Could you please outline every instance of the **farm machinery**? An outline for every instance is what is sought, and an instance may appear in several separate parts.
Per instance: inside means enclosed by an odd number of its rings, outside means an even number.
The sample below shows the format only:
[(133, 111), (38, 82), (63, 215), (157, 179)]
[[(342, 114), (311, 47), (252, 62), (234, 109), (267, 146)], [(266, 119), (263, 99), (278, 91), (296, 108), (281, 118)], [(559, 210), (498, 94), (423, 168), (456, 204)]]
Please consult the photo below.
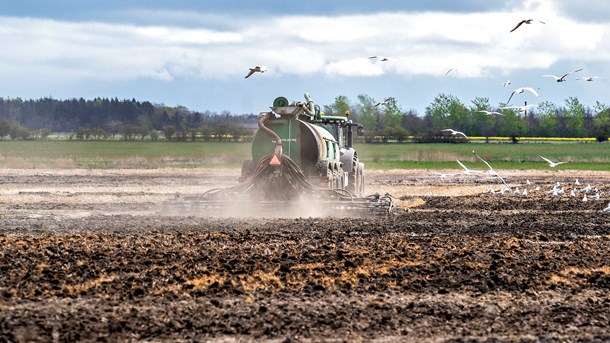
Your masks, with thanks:
[(364, 164), (360, 162), (356, 151), (353, 147), (353, 136), (363, 129), (362, 125), (354, 123), (345, 116), (326, 116), (312, 100), (309, 94), (305, 94), (305, 102), (290, 102), (284, 97), (275, 98), (270, 111), (259, 114), (257, 131), (252, 141), (252, 158), (243, 162), (239, 184), (231, 187), (213, 189), (196, 196), (178, 196), (166, 202), (164, 210), (179, 214), (184, 213), (217, 216), (385, 216), (391, 213), (394, 204), (390, 196), (376, 194), (365, 196), (365, 181)]

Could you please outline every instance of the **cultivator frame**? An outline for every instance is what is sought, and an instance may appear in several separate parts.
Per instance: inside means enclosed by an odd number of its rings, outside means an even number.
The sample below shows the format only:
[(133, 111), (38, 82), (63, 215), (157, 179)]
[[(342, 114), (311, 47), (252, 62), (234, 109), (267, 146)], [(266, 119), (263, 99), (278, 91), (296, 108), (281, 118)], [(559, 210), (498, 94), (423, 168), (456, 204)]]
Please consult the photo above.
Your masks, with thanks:
[(261, 159), (253, 175), (244, 182), (232, 187), (212, 189), (200, 195), (184, 196), (178, 194), (163, 204), (162, 212), (171, 215), (191, 215), (227, 217), (257, 217), (314, 216), (362, 217), (366, 216), (385, 217), (391, 215), (394, 207), (394, 202), (390, 195), (373, 194), (365, 197), (355, 197), (346, 190), (322, 188), (314, 185), (309, 182), (299, 167), (287, 155), (282, 155), (280, 165), (274, 165), (270, 163), (274, 155), (270, 155)]

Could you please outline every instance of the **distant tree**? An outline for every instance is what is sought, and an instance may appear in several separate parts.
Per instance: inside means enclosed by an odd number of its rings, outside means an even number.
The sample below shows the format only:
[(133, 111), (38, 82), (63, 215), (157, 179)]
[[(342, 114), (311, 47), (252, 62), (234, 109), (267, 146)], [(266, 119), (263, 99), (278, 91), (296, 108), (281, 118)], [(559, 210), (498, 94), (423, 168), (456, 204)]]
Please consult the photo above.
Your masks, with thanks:
[(32, 132), (28, 129), (15, 122), (11, 124), (10, 129), (9, 136), (10, 136), (12, 140), (25, 140), (29, 138)]
[(606, 142), (610, 136), (610, 110), (607, 105), (597, 101), (593, 109), (595, 116), (593, 120), (593, 128), (595, 137), (598, 142)]
[(11, 130), (11, 123), (5, 120), (0, 120), (0, 138), (3, 138), (9, 135)]
[(99, 128), (93, 128), (91, 131), (91, 136), (96, 140), (100, 140), (106, 137), (106, 133), (104, 130), (104, 129), (97, 127)]
[(35, 136), (36, 136), (41, 140), (47, 140), (51, 132), (48, 128), (43, 128), (41, 129), (40, 129), (35, 132)]
[(91, 134), (91, 129), (87, 127), (81, 127), (76, 130), (76, 138), (80, 140), (87, 140), (90, 138)]
[(175, 126), (171, 125), (164, 125), (162, 128), (163, 133), (167, 141), (168, 140), (172, 140), (176, 132), (177, 131)]
[(204, 126), (200, 126), (199, 129), (198, 129), (204, 141), (208, 142), (209, 141), (210, 141), (214, 133), (214, 130), (210, 127), (206, 125), (202, 125)]

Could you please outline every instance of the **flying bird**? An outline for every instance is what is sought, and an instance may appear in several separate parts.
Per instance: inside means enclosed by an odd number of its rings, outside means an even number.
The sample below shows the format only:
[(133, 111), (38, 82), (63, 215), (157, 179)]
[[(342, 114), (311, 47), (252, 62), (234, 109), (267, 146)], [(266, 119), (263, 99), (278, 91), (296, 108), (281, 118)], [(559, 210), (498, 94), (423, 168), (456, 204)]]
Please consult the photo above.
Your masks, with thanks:
[(480, 160), (487, 165), (488, 169), (488, 174), (491, 176), (495, 176), (499, 178), (506, 186), (508, 186), (504, 179), (491, 167), (491, 165), (477, 154), (476, 154), (474, 150), (471, 152)]
[(387, 97), (389, 98), (385, 98), (383, 101), (379, 102), (378, 103), (374, 105), (376, 107), (382, 105), (384, 105), (391, 101), (393, 101), (396, 99), (393, 97)]
[(389, 58), (382, 56), (372, 56), (368, 58), (371, 59), (378, 59), (378, 60), (383, 62), (388, 61), (389, 61)]
[(592, 81), (595, 79), (599, 78), (601, 77), (595, 76), (591, 76), (587, 77), (581, 77), (576, 80), (582, 80), (591, 82)]
[(540, 157), (548, 163), (550, 167), (555, 167), (561, 164), (567, 163), (571, 161), (554, 162), (549, 159), (539, 155), (539, 157)]
[(528, 104), (530, 105), (520, 106), (509, 106), (501, 107), (501, 109), (513, 109), (518, 111), (519, 112), (524, 112), (531, 108), (538, 106), (537, 104)]
[(563, 82), (568, 81), (564, 78), (568, 75), (572, 73), (578, 72), (583, 70), (583, 68), (582, 68), (566, 73), (560, 77), (550, 74), (545, 74), (541, 76), (546, 77), (550, 77), (554, 78), (556, 82)]
[(506, 80), (505, 82), (504, 80), (503, 86), (506, 87), (511, 84), (510, 80)]
[(507, 102), (506, 103), (508, 104), (512, 98), (514, 94), (518, 93), (520, 94), (526, 92), (524, 91), (528, 91), (535, 95), (536, 97), (540, 97), (539, 96), (535, 89), (531, 87), (518, 87), (520, 88), (516, 88), (511, 94)]
[(474, 111), (476, 112), (483, 113), (487, 115), (493, 115), (491, 114), (498, 115), (503, 115), (502, 113), (493, 111), (481, 110), (477, 110), (479, 111)]
[(453, 71), (453, 72), (457, 72), (457, 69), (450, 68), (444, 75), (446, 76)]
[(543, 24), (547, 24), (544, 22), (539, 20), (529, 19), (524, 19), (526, 20), (522, 20), (509, 32), (512, 32), (519, 28), (522, 24), (531, 24), (535, 21), (539, 22)]
[(454, 130), (452, 129), (442, 129), (441, 132), (451, 132), (452, 135), (460, 135), (466, 138), (467, 139), (469, 139), (463, 132)]
[(475, 171), (468, 168), (461, 162), (458, 160), (456, 160), (459, 165), (461, 166), (464, 171), (464, 174), (469, 175), (471, 175), (473, 173), (480, 173), (480, 171)]
[(267, 67), (265, 66), (256, 66), (252, 68), (249, 68), (248, 74), (244, 77), (247, 78), (249, 77), (256, 72), (264, 73), (267, 69)]

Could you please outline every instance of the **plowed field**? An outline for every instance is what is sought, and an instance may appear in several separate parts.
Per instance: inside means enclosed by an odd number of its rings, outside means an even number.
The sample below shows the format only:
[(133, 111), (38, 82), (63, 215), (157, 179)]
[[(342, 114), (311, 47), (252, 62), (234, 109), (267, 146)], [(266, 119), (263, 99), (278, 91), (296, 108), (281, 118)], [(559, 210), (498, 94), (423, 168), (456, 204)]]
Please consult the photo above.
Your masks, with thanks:
[[(443, 342), (610, 342), (610, 213), (602, 212), (610, 200), (610, 173), (562, 171), (536, 172), (505, 172), (512, 191), (502, 195), (487, 193), (502, 189), (498, 179), (463, 175), (443, 178), (425, 171), (372, 171), (367, 174), (368, 192), (390, 193), (399, 204), (394, 216), (387, 218), (223, 218), (189, 215), (165, 215), (162, 204), (176, 193), (194, 195), (211, 188), (236, 184), (239, 170), (0, 170), (0, 342), (121, 341), (262, 341), (283, 342), (318, 341)], [(564, 192), (556, 196), (549, 193), (557, 181)]]

